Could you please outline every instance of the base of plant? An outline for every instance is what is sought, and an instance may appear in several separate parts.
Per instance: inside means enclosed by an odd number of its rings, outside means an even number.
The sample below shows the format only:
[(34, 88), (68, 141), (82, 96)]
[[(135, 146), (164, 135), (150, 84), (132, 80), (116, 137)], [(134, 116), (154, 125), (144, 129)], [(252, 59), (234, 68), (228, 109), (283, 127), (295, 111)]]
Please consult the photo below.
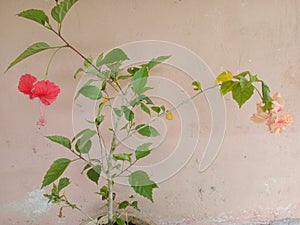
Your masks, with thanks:
[[(155, 223), (150, 219), (141, 213), (137, 211), (131, 211), (129, 212), (121, 212), (121, 217), (125, 222), (126, 225), (158, 225)], [(81, 225), (104, 225), (108, 224), (108, 217), (107, 215), (103, 215), (98, 217), (93, 221), (87, 221), (80, 224)], [(117, 223), (114, 224), (117, 225)]]

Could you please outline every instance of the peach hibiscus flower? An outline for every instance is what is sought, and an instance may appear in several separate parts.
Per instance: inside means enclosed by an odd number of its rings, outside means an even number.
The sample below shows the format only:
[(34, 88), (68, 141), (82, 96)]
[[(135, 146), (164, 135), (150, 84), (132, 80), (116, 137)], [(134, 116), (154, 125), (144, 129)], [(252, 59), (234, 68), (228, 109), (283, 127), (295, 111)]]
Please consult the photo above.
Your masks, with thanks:
[(293, 120), (292, 116), (285, 112), (283, 112), (283, 110), (285, 103), (283, 99), (281, 97), (280, 93), (275, 93), (272, 99), (272, 108), (270, 111), (266, 111), (264, 112), (262, 108), (263, 104), (264, 103), (258, 103), (256, 109), (256, 113), (252, 115), (250, 119), (255, 123), (258, 124), (266, 124), (268, 127), (270, 132), (273, 133), (281, 133), (285, 130), (286, 126), (290, 125), (291, 124)]

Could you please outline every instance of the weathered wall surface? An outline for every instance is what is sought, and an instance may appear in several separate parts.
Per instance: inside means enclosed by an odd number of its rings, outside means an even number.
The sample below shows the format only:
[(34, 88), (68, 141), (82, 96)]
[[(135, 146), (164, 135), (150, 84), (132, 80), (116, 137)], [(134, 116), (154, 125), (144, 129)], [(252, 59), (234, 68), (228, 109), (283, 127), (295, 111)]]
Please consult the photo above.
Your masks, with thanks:
[[(227, 120), (226, 133), (219, 155), (210, 168), (200, 174), (198, 167), (203, 151), (208, 140), (207, 135), (209, 131), (207, 109), (200, 110), (204, 138), (191, 159), (179, 173), (162, 183), (155, 193), (154, 205), (142, 200), (142, 209), (160, 224), (226, 224), (236, 222), (264, 221), (287, 217), (300, 217), (300, 175), (300, 149), (299, 145), (300, 129), (299, 119), (300, 111), (298, 96), (300, 81), (300, 0), (210, 0), (128, 0), (124, 1), (112, 0), (81, 0), (72, 10), (65, 20), (66, 25), (63, 31), (67, 39), (80, 49), (84, 54), (97, 56), (99, 52), (113, 48), (123, 43), (147, 39), (170, 41), (189, 48), (202, 58), (216, 75), (225, 69), (229, 69), (235, 73), (244, 70), (250, 70), (262, 77), (272, 88), (273, 93), (279, 90), (286, 100), (286, 108), (294, 117), (294, 124), (282, 135), (269, 134), (266, 128), (252, 124), (249, 118), (255, 110), (255, 104), (258, 98), (251, 100), (241, 111), (231, 99), (226, 96)], [(39, 131), (35, 125), (39, 113), (38, 104), (31, 102), (17, 91), (17, 85), (20, 74), (31, 73), (42, 78), (50, 55), (49, 51), (27, 60), (0, 77), (0, 113), (1, 117), (0, 144), (1, 153), (0, 164), (0, 224), (57, 224), (58, 207), (49, 208), (41, 198), (43, 192), (39, 190), (43, 175), (53, 160), (68, 154), (56, 148), (42, 137), (54, 133), (72, 136), (72, 101), (77, 83), (72, 81), (72, 74), (81, 64), (81, 60), (70, 51), (62, 51), (54, 61), (50, 71), (51, 79), (64, 88), (60, 97), (46, 112), (48, 125)], [(30, 8), (41, 8), (49, 12), (54, 1), (47, 0), (9, 1), (0, 0), (1, 33), (0, 58), (0, 71), (3, 72), (14, 57), (25, 49), (29, 44), (40, 41), (45, 41), (52, 45), (61, 44), (49, 31), (41, 29), (38, 25), (15, 16), (20, 11)], [(81, 168), (72, 168), (67, 172), (74, 182), (70, 196), (90, 213), (94, 214), (98, 203), (92, 193), (88, 194), (83, 193), (81, 187), (96, 191), (93, 184), (85, 183), (85, 177), (77, 175)], [(64, 224), (78, 224), (82, 216), (71, 210), (65, 210)], [(173, 81), (180, 83), (182, 79), (178, 71)], [(116, 186), (120, 191), (126, 194), (123, 186)]]

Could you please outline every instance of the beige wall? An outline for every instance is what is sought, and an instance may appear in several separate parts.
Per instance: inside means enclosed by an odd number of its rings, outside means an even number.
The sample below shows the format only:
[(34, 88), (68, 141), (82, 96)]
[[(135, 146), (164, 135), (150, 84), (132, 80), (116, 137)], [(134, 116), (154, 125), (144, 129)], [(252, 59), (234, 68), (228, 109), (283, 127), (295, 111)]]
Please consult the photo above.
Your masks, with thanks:
[[(279, 90), (286, 100), (286, 108), (294, 117), (294, 124), (282, 135), (270, 135), (265, 127), (258, 127), (250, 122), (249, 117), (254, 111), (257, 98), (250, 101), (242, 110), (238, 110), (236, 104), (226, 96), (227, 118), (226, 134), (219, 156), (211, 167), (203, 173), (199, 172), (198, 167), (205, 143), (200, 143), (196, 152), (188, 163), (178, 174), (167, 181), (160, 184), (160, 189), (155, 191), (154, 205), (142, 200), (142, 207), (156, 222), (163, 224), (207, 224), (255, 221), (262, 221), (276, 218), (300, 216), (300, 175), (299, 119), (300, 105), (297, 99), (300, 83), (300, 1), (293, 0), (157, 0), (81, 0), (72, 10), (65, 20), (66, 26), (63, 32), (67, 38), (85, 54), (95, 56), (101, 51), (110, 49), (123, 43), (147, 39), (154, 39), (174, 42), (190, 49), (198, 54), (209, 66), (216, 75), (226, 68), (234, 71), (251, 70), (268, 82), (274, 92)], [(1, 118), (0, 145), (1, 152), (0, 167), (0, 224), (56, 224), (57, 207), (53, 207), (48, 212), (38, 197), (42, 177), (52, 160), (66, 155), (57, 149), (42, 136), (56, 133), (72, 137), (72, 99), (77, 85), (72, 79), (72, 74), (81, 64), (81, 60), (68, 50), (59, 54), (50, 70), (51, 79), (62, 86), (63, 90), (57, 102), (46, 111), (48, 125), (39, 131), (35, 125), (38, 114), (38, 104), (31, 102), (17, 91), (17, 84), (20, 74), (31, 73), (41, 77), (45, 70), (50, 53), (45, 53), (27, 60), (0, 77)], [(33, 23), (16, 17), (17, 12), (30, 8), (41, 8), (48, 12), (53, 4), (51, 0), (6, 1), (0, 0), (1, 33), (0, 58), (0, 70), (4, 71), (11, 60), (31, 43), (39, 41), (45, 41), (54, 45), (60, 43), (52, 34)], [(71, 197), (92, 214), (96, 211), (97, 202), (92, 194), (84, 194), (78, 185), (94, 191), (95, 187), (91, 183), (83, 184), (85, 178), (77, 175), (80, 168), (73, 168), (67, 173), (73, 178), (73, 188), (70, 192)], [(65, 210), (66, 217), (65, 224), (77, 224), (82, 217), (71, 210)], [(125, 194), (124, 187), (118, 186), (119, 190)], [(178, 75), (174, 81), (180, 82)], [(36, 217), (30, 219), (27, 215)]]

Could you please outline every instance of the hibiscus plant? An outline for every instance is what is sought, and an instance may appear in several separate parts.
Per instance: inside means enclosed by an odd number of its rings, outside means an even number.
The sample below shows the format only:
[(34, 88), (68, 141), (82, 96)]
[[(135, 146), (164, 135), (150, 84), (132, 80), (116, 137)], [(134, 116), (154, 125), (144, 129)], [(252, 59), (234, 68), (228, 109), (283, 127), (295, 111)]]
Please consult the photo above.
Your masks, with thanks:
[[(63, 190), (71, 183), (69, 178), (62, 176), (67, 167), (75, 161), (80, 159), (84, 164), (82, 171), (86, 177), (97, 185), (97, 193), (99, 200), (103, 200), (107, 206), (108, 224), (125, 224), (121, 213), (129, 207), (139, 210), (138, 203), (135, 199), (130, 198), (120, 201), (118, 196), (114, 191), (114, 180), (121, 176), (127, 177), (130, 185), (136, 193), (148, 199), (153, 202), (153, 189), (159, 187), (145, 171), (140, 170), (132, 171), (131, 169), (137, 162), (150, 155), (152, 150), (151, 143), (146, 141), (135, 149), (133, 153), (127, 153), (116, 135), (120, 132), (125, 132), (125, 139), (129, 139), (134, 135), (140, 135), (146, 137), (154, 137), (160, 135), (158, 131), (150, 122), (158, 118), (165, 118), (170, 121), (174, 118), (172, 112), (177, 110), (178, 106), (168, 109), (163, 105), (156, 105), (151, 97), (147, 95), (147, 82), (151, 69), (166, 61), (171, 56), (159, 56), (141, 65), (123, 68), (122, 63), (129, 58), (123, 50), (118, 48), (105, 54), (101, 53), (97, 58), (87, 57), (67, 41), (61, 32), (63, 21), (67, 13), (78, 0), (56, 0), (50, 15), (58, 27), (54, 28), (50, 19), (45, 12), (39, 9), (31, 9), (20, 12), (18, 16), (34, 21), (55, 35), (62, 41), (62, 46), (51, 46), (44, 42), (35, 43), (30, 46), (22, 53), (8, 66), (7, 70), (26, 58), (42, 51), (49, 50), (55, 51), (51, 57), (45, 74), (41, 80), (30, 74), (25, 74), (20, 77), (18, 90), (28, 96), (30, 100), (39, 99), (41, 115), (37, 123), (40, 127), (45, 126), (46, 122), (43, 111), (45, 106), (51, 105), (56, 99), (60, 92), (60, 86), (48, 80), (48, 69), (54, 56), (59, 50), (67, 48), (72, 50), (75, 54), (83, 59), (83, 67), (79, 68), (74, 75), (75, 80), (80, 73), (90, 78), (79, 88), (76, 98), (81, 95), (91, 101), (95, 101), (96, 107), (95, 118), (91, 121), (87, 121), (87, 128), (69, 138), (61, 135), (45, 136), (49, 140), (58, 144), (65, 148), (75, 157), (71, 158), (60, 158), (54, 161), (46, 173), (42, 182), (42, 188), (52, 185), (49, 193), (45, 195), (51, 203), (59, 204), (60, 210), (59, 216), (62, 216), (62, 207), (70, 207), (83, 212), (85, 211), (69, 200)], [(283, 111), (284, 102), (278, 93), (271, 97), (269, 88), (265, 82), (257, 76), (248, 71), (233, 75), (230, 71), (226, 71), (217, 76), (215, 84), (210, 87), (202, 88), (199, 81), (193, 81), (191, 85), (195, 92), (191, 99), (214, 87), (222, 96), (230, 93), (240, 108), (256, 91), (261, 99), (261, 103), (257, 104), (257, 111), (251, 118), (254, 122), (266, 124), (272, 133), (282, 132), (286, 126), (290, 124), (292, 120), (291, 116)], [(91, 157), (90, 152), (94, 143), (94, 138), (99, 144), (99, 157)], [(107, 118), (105, 114), (112, 115), (113, 127), (108, 127), (103, 123)], [(149, 120), (140, 123), (135, 117), (140, 114), (148, 115)], [(121, 104), (116, 106), (113, 101), (116, 97), (121, 97)], [(105, 179), (105, 185), (99, 185), (100, 178)], [(97, 220), (88, 216), (96, 225)], [(93, 129), (88, 128), (92, 122)], [(111, 135), (104, 135), (105, 131)], [(125, 83), (125, 88), (120, 84)]]

